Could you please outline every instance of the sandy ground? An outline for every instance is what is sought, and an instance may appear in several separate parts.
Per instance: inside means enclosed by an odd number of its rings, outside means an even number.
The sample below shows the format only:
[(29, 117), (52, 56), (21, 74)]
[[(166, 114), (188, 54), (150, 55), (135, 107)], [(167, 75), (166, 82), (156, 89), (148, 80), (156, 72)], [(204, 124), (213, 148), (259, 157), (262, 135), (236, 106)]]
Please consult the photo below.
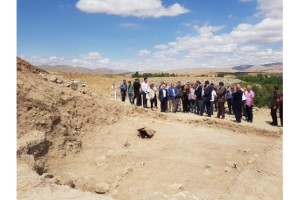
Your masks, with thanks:
[[(62, 177), (67, 173), (72, 177), (91, 177), (88, 188), (99, 182), (107, 182), (112, 185), (108, 194), (117, 199), (141, 199), (146, 198), (157, 192), (161, 192), (170, 198), (175, 196), (182, 191), (188, 199), (192, 198), (199, 199), (239, 199), (242, 195), (247, 199), (281, 199), (282, 189), (274, 190), (274, 188), (281, 188), (282, 182), (282, 163), (281, 151), (282, 141), (280, 136), (269, 137), (254, 135), (249, 130), (249, 134), (243, 134), (225, 129), (208, 128), (202, 125), (177, 123), (167, 119), (163, 120), (150, 118), (132, 117), (122, 119), (112, 126), (100, 127), (94, 132), (85, 137), (83, 141), (84, 146), (80, 153), (61, 159), (54, 159), (49, 162), (49, 171)], [(153, 128), (157, 131), (153, 139), (142, 139), (137, 136), (137, 129), (145, 126)]]
[[(271, 119), (268, 109), (260, 109), (254, 112), (254, 123), (243, 122), (239, 124), (233, 122), (234, 117), (228, 114), (224, 120), (215, 118), (216, 112), (213, 117), (209, 118), (205, 116), (201, 117), (190, 113), (161, 113), (157, 110), (147, 110), (113, 99), (108, 94), (108, 90), (96, 90), (97, 85), (94, 81), (90, 83), (83, 94), (82, 89), (74, 90), (64, 85), (66, 80), (59, 81), (48, 75), (36, 73), (32, 76), (31, 72), (37, 70), (28, 68), (18, 70), (18, 90), (17, 187), (18, 199), (175, 199), (282, 199), (282, 128), (270, 126), (267, 122)], [(153, 128), (156, 132), (154, 136), (150, 139), (139, 138), (137, 129), (143, 127)], [(111, 82), (116, 79), (112, 77), (106, 82)]]

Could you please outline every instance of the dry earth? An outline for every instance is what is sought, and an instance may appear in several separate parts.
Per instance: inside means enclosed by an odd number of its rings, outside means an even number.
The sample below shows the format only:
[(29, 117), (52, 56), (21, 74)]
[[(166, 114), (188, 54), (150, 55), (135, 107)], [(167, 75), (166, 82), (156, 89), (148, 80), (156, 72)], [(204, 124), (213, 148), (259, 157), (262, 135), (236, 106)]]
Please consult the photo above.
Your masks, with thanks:
[[(77, 86), (75, 82), (68, 78), (48, 73), (32, 66), (21, 59), (17, 59), (17, 191), (18, 199), (175, 199), (282, 199), (282, 128), (269, 126), (266, 122), (270, 120), (269, 111), (261, 109), (254, 112), (254, 123), (250, 124), (243, 121), (241, 124), (234, 124), (232, 116), (227, 115), (225, 120), (180, 113), (172, 114), (148, 110), (123, 103), (118, 99), (113, 101), (110, 96), (110, 82), (122, 80), (123, 77), (100, 77), (83, 75), (88, 87), (82, 88)], [(153, 128), (156, 132), (151, 139), (141, 139), (136, 130), (143, 127)], [(73, 75), (76, 79), (82, 75)]]

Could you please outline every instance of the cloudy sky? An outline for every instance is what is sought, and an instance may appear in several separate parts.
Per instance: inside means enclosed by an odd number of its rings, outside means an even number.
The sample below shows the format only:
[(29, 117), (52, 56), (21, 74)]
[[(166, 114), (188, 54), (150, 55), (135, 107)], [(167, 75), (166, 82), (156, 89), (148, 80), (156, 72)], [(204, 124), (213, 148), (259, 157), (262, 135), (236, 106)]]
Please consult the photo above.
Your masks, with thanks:
[(261, 64), (275, 62), (282, 62), (283, 57), (282, 48), (282, 29), (283, 25), (282, 16), (282, 0), (42, 0), (17, 0), (17, 55), (36, 65), (68, 65), (92, 68), (106, 67), (116, 69), (138, 70), (155, 69), (167, 69), (197, 67), (226, 67), (245, 64)]

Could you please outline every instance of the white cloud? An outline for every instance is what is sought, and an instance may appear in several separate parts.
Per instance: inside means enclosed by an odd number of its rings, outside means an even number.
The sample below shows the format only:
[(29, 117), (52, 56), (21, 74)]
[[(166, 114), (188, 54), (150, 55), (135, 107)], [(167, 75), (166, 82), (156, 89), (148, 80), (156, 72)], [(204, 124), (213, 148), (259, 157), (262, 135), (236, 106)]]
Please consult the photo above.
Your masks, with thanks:
[(210, 37), (213, 33), (223, 29), (225, 27), (223, 26), (204, 26), (200, 27), (198, 26), (194, 26), (194, 27), (201, 36), (206, 37)]
[(47, 57), (45, 56), (23, 56), (22, 58), (34, 65), (40, 66), (41, 65), (53, 65), (51, 66), (58, 65), (67, 65), (77, 67), (95, 68), (104, 67), (110, 67), (110, 59), (108, 58), (102, 58), (99, 52), (90, 52), (90, 53), (72, 57), (66, 58), (62, 57), (52, 56)]
[(259, 49), (258, 48), (257, 46), (253, 46), (250, 45), (246, 46), (242, 46), (240, 47), (240, 51), (245, 52), (255, 52)]
[(167, 49), (169, 47), (167, 45), (162, 44), (154, 46), (154, 49)]
[(257, 0), (257, 6), (258, 14), (256, 15), (260, 16), (276, 18), (282, 19), (283, 13), (283, 4), (282, 0)]
[[(179, 37), (174, 41), (172, 41), (164, 45), (160, 44), (154, 47), (168, 47), (167, 49), (161, 48), (153, 48), (156, 50), (152, 53), (153, 57), (150, 65), (149, 60), (144, 62), (145, 66), (158, 69), (163, 66), (172, 68), (185, 67), (223, 67), (244, 64), (259, 64), (271, 62), (278, 62), (282, 61), (282, 45), (279, 44), (282, 42), (282, 19), (266, 18), (256, 24), (239, 24), (230, 31), (224, 32), (224, 26), (195, 26), (193, 27), (196, 32), (196, 35), (188, 35), (183, 37)], [(269, 49), (270, 44), (275, 47)]]
[(80, 0), (76, 3), (76, 7), (80, 10), (89, 13), (101, 13), (117, 15), (126, 16), (132, 16), (145, 18), (150, 17), (156, 18), (164, 16), (175, 16), (189, 12), (189, 10), (180, 5), (181, 4), (176, 3), (168, 7), (164, 7), (161, 0), (104, 0)]
[(259, 23), (254, 25), (248, 24), (240, 24), (236, 27), (233, 30), (230, 34), (232, 37), (240, 42), (248, 43), (251, 42), (266, 43), (270, 43), (282, 41), (282, 35), (283, 35), (282, 31), (283, 23), (281, 19), (267, 18), (265, 19)]
[(144, 50), (140, 50), (138, 53), (139, 56), (144, 57), (142, 56), (146, 56), (152, 53), (150, 52), (152, 51), (150, 51), (146, 49), (142, 49)]
[(108, 65), (110, 63), (110, 59), (108, 58), (103, 58), (105, 59), (98, 60), (97, 63), (99, 64)]
[(83, 59), (101, 59), (101, 56), (99, 52), (91, 52), (87, 54), (84, 54), (80, 55), (80, 58)]
[(137, 24), (133, 23), (121, 23), (119, 26), (123, 28), (136, 28), (139, 26)]

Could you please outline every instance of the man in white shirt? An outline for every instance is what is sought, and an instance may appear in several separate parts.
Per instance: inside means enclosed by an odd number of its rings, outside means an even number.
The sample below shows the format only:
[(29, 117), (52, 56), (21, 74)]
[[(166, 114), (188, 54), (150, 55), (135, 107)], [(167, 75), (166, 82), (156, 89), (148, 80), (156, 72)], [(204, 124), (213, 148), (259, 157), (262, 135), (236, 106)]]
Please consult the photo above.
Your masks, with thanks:
[(141, 87), (142, 87), (143, 104), (143, 107), (146, 108), (147, 108), (147, 100), (146, 96), (149, 91), (148, 92), (149, 87), (148, 85), (147, 78), (144, 78), (144, 82), (143, 82)]
[(215, 104), (216, 92), (216, 88), (215, 88), (213, 83), (211, 83), (212, 89), (213, 87), (211, 94), (211, 101), (210, 99), (211, 103), (211, 114), (213, 115), (214, 106)]

